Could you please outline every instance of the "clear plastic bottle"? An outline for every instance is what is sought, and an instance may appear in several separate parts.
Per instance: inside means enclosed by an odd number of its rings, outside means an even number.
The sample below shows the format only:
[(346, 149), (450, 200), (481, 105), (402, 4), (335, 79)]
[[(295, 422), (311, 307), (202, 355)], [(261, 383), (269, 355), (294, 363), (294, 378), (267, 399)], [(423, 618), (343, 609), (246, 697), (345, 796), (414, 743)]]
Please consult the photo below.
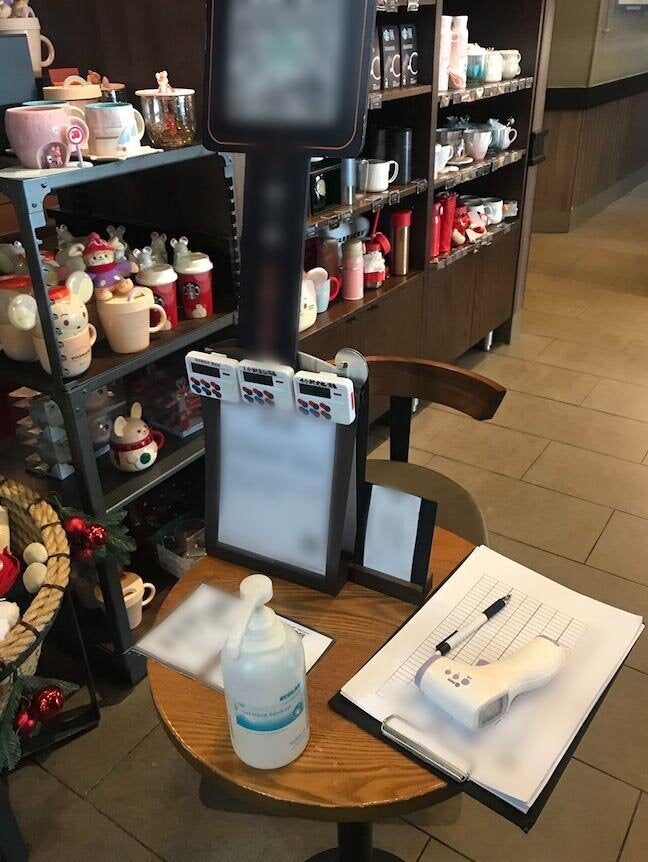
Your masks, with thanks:
[(284, 766), (296, 759), (308, 744), (310, 729), (309, 724), (304, 649), (301, 640), (294, 630), (285, 625), (266, 604), (273, 597), (272, 582), (267, 576), (257, 574), (245, 578), (239, 587), (243, 605), (239, 622), (225, 644), (221, 658), (225, 694), (231, 740), (235, 753), (247, 765), (261, 769), (272, 769)]

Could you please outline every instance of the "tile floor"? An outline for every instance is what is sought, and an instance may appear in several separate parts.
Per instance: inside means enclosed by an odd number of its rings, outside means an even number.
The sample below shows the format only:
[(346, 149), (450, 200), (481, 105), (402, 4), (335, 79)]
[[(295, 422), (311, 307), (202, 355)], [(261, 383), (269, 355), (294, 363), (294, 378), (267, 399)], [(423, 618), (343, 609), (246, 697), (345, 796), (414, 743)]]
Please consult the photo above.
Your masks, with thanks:
[[(648, 183), (569, 235), (535, 235), (521, 337), (513, 344), (496, 346), (490, 354), (471, 352), (461, 363), (503, 383), (510, 390), (495, 419), (478, 424), (448, 411), (428, 407), (414, 420), (411, 459), (456, 477), (475, 494), (488, 517), (492, 547), (575, 589), (648, 617), (648, 253), (643, 253), (648, 204)], [(122, 704), (106, 708), (99, 729), (16, 773), (11, 780), (12, 798), (35, 862), (53, 859), (56, 850), (70, 860), (145, 860), (237, 862), (299, 862), (334, 842), (332, 826), (212, 811), (198, 802), (198, 777), (170, 745), (156, 719), (145, 682)], [(528, 836), (467, 797), (377, 828), (377, 843), (409, 862), (646, 862), (648, 853), (648, 635), (637, 644), (535, 828)], [(374, 455), (383, 456), (385, 444), (378, 440)]]

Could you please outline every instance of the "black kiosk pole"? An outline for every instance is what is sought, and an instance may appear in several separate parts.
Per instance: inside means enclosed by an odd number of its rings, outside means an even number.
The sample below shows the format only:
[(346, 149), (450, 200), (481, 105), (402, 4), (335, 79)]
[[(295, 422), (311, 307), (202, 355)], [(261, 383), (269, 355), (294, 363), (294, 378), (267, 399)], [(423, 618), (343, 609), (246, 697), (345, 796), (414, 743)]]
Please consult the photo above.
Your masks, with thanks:
[(239, 348), (261, 357), (270, 357), (283, 364), (296, 367), (299, 309), (304, 250), (303, 237), (307, 195), (309, 156), (302, 151), (286, 151), (275, 147), (269, 151), (252, 151), (247, 155), (244, 200), (245, 221), (241, 249), (241, 291), (239, 307)]

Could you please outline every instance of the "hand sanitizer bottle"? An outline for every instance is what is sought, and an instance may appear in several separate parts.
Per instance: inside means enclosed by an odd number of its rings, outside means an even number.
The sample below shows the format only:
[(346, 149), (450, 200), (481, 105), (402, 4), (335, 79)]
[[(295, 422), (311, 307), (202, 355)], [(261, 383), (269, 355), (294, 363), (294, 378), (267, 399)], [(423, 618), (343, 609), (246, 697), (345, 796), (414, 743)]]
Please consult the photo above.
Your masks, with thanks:
[(273, 597), (272, 582), (267, 576), (256, 574), (241, 581), (240, 590), (243, 607), (238, 621), (223, 649), (221, 660), (230, 734), (235, 753), (247, 765), (261, 769), (273, 769), (287, 765), (302, 753), (309, 741), (309, 727), (304, 650), (301, 640), (294, 630), (279, 620), (273, 611), (265, 606)]

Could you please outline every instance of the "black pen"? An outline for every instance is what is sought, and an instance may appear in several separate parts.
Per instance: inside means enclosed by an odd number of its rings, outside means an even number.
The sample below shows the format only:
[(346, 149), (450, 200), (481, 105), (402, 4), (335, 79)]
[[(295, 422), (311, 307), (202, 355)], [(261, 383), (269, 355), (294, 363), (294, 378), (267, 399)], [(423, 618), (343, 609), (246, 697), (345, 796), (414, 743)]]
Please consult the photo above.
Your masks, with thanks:
[(451, 634), (443, 641), (436, 646), (436, 654), (443, 656), (447, 654), (454, 648), (467, 640), (494, 616), (506, 607), (511, 598), (511, 592), (508, 595), (496, 601), (477, 616), (472, 622)]

